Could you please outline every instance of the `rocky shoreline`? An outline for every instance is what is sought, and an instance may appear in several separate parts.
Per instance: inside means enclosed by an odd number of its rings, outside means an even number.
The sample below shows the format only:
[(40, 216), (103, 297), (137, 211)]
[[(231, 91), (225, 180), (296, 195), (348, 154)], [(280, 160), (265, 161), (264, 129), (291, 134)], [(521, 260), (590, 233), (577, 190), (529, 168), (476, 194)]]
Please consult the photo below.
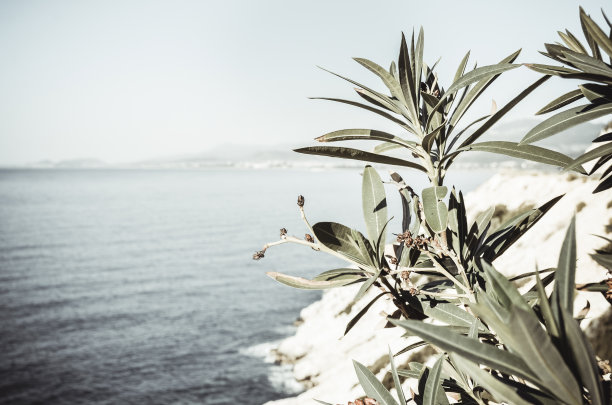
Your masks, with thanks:
[[(350, 286), (326, 291), (321, 299), (302, 310), (296, 334), (282, 341), (273, 353), (279, 363), (293, 365), (293, 377), (305, 386), (305, 391), (297, 396), (267, 403), (267, 405), (288, 405), (313, 403), (317, 399), (332, 403), (343, 403), (363, 395), (353, 369), (352, 358), (366, 365), (382, 380), (388, 377), (388, 351), (395, 353), (417, 340), (415, 337), (402, 338), (403, 331), (398, 328), (384, 329), (386, 314), (392, 313), (394, 306), (390, 301), (379, 300), (347, 335), (343, 337), (345, 326), (375, 295), (377, 291), (372, 291), (355, 305), (350, 304), (359, 286)], [(589, 254), (606, 243), (595, 235), (608, 236), (612, 231), (612, 195), (608, 193), (590, 194), (597, 184), (596, 180), (573, 174), (526, 171), (506, 171), (497, 174), (465, 197), (470, 218), (492, 206), (496, 206), (496, 215), (500, 216), (542, 204), (561, 193), (566, 195), (527, 234), (494, 263), (497, 269), (510, 276), (532, 270), (536, 264), (541, 268), (556, 266), (562, 240), (571, 215), (576, 213), (578, 255), (576, 282), (598, 281), (607, 278), (607, 272), (590, 258)], [(607, 331), (612, 328), (612, 312), (609, 305), (601, 294), (580, 292), (575, 305), (578, 312), (589, 302), (590, 310), (582, 324), (601, 357), (608, 358), (612, 355)], [(428, 347), (402, 354), (395, 359), (396, 365), (400, 366), (410, 361), (425, 361), (432, 352)], [(414, 381), (406, 380), (403, 385), (415, 390)]]

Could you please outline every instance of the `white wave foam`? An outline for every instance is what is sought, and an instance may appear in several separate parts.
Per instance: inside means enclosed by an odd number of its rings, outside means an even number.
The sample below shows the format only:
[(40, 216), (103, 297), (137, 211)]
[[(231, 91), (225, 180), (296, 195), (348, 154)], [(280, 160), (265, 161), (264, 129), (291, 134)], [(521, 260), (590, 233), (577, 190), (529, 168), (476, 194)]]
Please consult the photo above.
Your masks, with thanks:
[(263, 359), (266, 363), (275, 363), (275, 357), (272, 353), (272, 350), (278, 347), (280, 340), (277, 341), (265, 342), (263, 343), (244, 348), (240, 350), (240, 353), (252, 357), (259, 358)]
[(293, 365), (285, 364), (287, 365), (278, 365), (272, 366), (268, 378), (271, 384), (276, 390), (289, 394), (295, 395), (304, 391), (304, 386), (295, 379), (292, 372)]

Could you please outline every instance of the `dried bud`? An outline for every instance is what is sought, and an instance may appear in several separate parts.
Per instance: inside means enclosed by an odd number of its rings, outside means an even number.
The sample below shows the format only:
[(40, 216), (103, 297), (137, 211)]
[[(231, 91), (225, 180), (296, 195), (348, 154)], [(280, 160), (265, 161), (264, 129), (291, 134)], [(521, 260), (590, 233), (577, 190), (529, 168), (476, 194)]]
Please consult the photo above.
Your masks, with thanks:
[(314, 238), (309, 234), (305, 234), (305, 239), (307, 242), (314, 243)]
[(394, 265), (396, 265), (398, 262), (397, 258), (391, 256), (390, 259), (390, 263)]
[(299, 195), (297, 200), (297, 204), (300, 208), (304, 206), (305, 200), (303, 196), (301, 195)]
[(263, 251), (258, 251), (254, 254), (253, 255), (253, 260), (258, 260), (264, 257), (265, 256), (265, 252), (262, 250)]
[(605, 297), (608, 302), (612, 303), (612, 278), (608, 278), (606, 282), (608, 289), (605, 294)]
[(413, 296), (417, 295), (418, 294), (418, 290), (414, 288), (410, 288), (409, 293)]
[(400, 275), (401, 279), (407, 281), (409, 280), (410, 275), (410, 271), (402, 271)]
[(286, 228), (281, 228), (280, 231), (280, 237), (283, 238), (286, 234), (287, 236), (287, 232)]
[(367, 397), (365, 398), (364, 399), (364, 405), (379, 405), (378, 401), (372, 398)]

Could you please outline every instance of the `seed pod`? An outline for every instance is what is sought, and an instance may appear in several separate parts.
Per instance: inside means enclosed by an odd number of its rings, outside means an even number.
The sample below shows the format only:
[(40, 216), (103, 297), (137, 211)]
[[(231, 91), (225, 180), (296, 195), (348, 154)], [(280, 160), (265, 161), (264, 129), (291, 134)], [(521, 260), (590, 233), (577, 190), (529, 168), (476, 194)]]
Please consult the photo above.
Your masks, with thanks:
[(303, 196), (301, 195), (299, 195), (297, 200), (297, 204), (300, 208), (304, 206), (305, 200)]

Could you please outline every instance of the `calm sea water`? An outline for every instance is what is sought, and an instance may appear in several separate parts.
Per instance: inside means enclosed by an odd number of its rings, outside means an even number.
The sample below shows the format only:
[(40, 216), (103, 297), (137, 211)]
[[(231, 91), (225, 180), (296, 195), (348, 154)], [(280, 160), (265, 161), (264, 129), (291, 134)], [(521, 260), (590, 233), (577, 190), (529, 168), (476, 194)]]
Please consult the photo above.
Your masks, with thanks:
[[(306, 195), (306, 208), (310, 221), (333, 220), (363, 229), (360, 198), (361, 178), (357, 169), (328, 171), (212, 169), (199, 170), (0, 170), (0, 381), (0, 403), (89, 404), (142, 403), (259, 404), (296, 393), (286, 370), (263, 359), (271, 343), (289, 335), (300, 309), (317, 299), (320, 293), (287, 289), (263, 275), (271, 270), (308, 276), (343, 264), (304, 247), (284, 245), (269, 250), (264, 259), (256, 263), (250, 256), (266, 242), (278, 240), (278, 229), (285, 226), (291, 234), (302, 236), (305, 232), (295, 202), (298, 194)], [(457, 174), (456, 181), (464, 190), (473, 188), (492, 173)], [(394, 191), (389, 188), (391, 209), (401, 213)], [(420, 180), (414, 184), (417, 189), (425, 184)]]

